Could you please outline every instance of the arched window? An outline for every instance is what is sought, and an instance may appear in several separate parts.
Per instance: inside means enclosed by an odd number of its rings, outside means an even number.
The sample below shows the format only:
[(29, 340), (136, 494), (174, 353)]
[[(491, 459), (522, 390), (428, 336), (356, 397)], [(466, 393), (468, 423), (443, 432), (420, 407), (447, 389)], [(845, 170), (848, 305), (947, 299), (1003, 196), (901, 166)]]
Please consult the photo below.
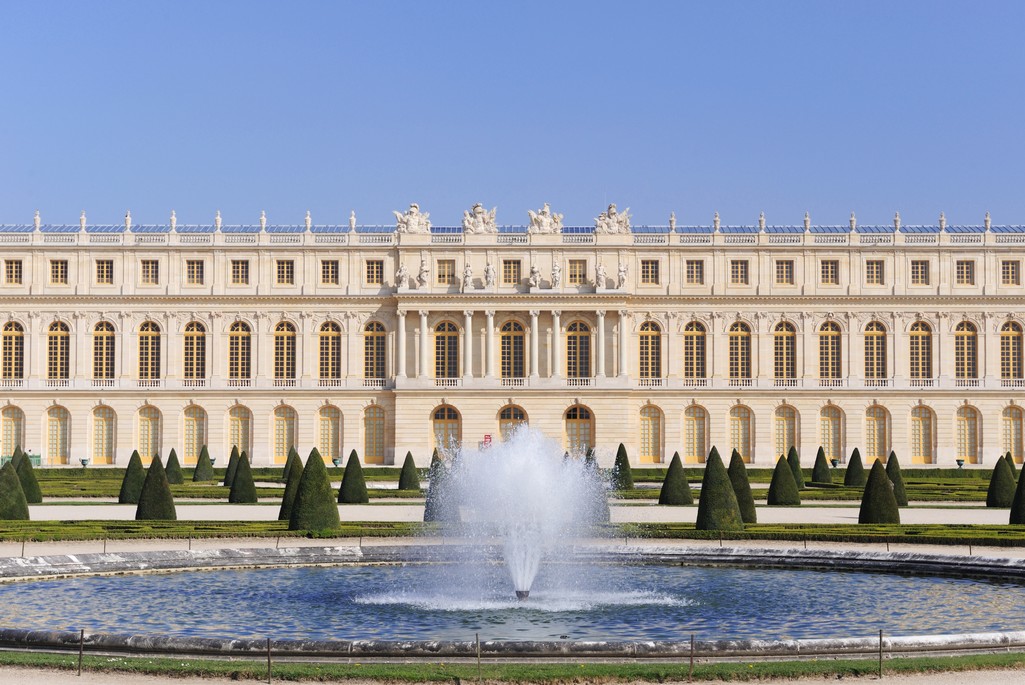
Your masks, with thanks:
[(229, 332), (228, 371), (229, 385), (243, 386), (248, 385), (251, 374), (251, 329), (245, 322), (237, 321), (231, 325)]
[(139, 330), (138, 353), (138, 373), (139, 380), (148, 381), (158, 381), (161, 375), (160, 360), (160, 349), (161, 343), (160, 328), (155, 322), (147, 321), (142, 324)]
[(691, 321), (684, 327), (684, 377), (690, 379), (702, 379), (706, 377), (706, 329), (702, 324), (696, 321)]
[(1001, 327), (1000, 342), (1001, 379), (1020, 379), (1025, 378), (1025, 364), (1023, 364), (1023, 333), (1022, 328), (1017, 322), (1007, 322)]
[(662, 413), (660, 408), (648, 405), (642, 408), (640, 412), (641, 430), (640, 463), (658, 463), (662, 461)]
[(933, 463), (934, 423), (932, 410), (926, 407), (919, 406), (912, 409), (911, 420), (911, 439), (912, 463), (923, 464)]
[(745, 323), (736, 322), (729, 328), (729, 379), (751, 379), (751, 330)]
[(335, 406), (322, 406), (319, 412), (319, 434), (318, 449), (325, 462), (330, 463), (333, 459), (341, 459), (342, 431), (342, 412)]
[(834, 406), (825, 406), (820, 412), (820, 443), (828, 460), (837, 459), (842, 461), (844, 457), (842, 440), (843, 422), (843, 415), (840, 409)]
[(442, 322), (435, 329), (435, 378), (458, 378), (459, 347), (458, 328), (453, 322)]
[(957, 458), (973, 464), (978, 462), (979, 412), (971, 406), (961, 406), (957, 412)]
[(783, 405), (776, 408), (774, 415), (775, 455), (787, 455), (791, 447), (797, 447), (797, 413), (794, 407), (787, 405)]
[(752, 415), (750, 409), (744, 406), (733, 406), (729, 412), (730, 426), (731, 448), (737, 450), (745, 463), (750, 463), (752, 455)]
[(978, 379), (978, 339), (976, 327), (971, 322), (963, 321), (955, 327), (955, 379)]
[(50, 407), (47, 412), (47, 463), (52, 464), (70, 464), (70, 413), (63, 407)]
[(0, 370), (3, 380), (24, 379), (24, 330), (20, 323), (9, 321), (4, 326), (2, 332), (2, 366)]
[(109, 322), (100, 322), (94, 327), (93, 338), (93, 380), (110, 380), (114, 378), (115, 360), (115, 333), (113, 325)]
[(932, 334), (930, 326), (924, 322), (918, 321), (911, 326), (909, 336), (909, 347), (910, 379), (932, 379)]
[(201, 407), (193, 405), (186, 408), (183, 415), (184, 425), (183, 463), (192, 465), (196, 464), (203, 447), (207, 442), (207, 414)]
[(273, 455), (274, 463), (285, 463), (290, 450), (296, 446), (297, 424), (297, 413), (292, 407), (281, 405), (274, 410), (274, 451)]
[(235, 405), (229, 411), (229, 452), (231, 447), (237, 447), (240, 452), (244, 451), (248, 454), (252, 454), (251, 445), (251, 437), (252, 415), (251, 411), (246, 407), (239, 405)]
[(696, 405), (691, 405), (684, 410), (684, 461), (691, 464), (704, 463), (708, 454), (707, 439), (707, 413), (704, 408)]
[(503, 441), (507, 440), (518, 427), (527, 425), (527, 415), (523, 409), (514, 405), (507, 405), (500, 410), (499, 415), (499, 424), (500, 434)]
[(836, 323), (831, 321), (823, 324), (819, 330), (819, 371), (820, 379), (842, 379), (842, 343), (840, 326)]
[(647, 379), (656, 378), (661, 378), (661, 346), (662, 332), (660, 326), (656, 323), (649, 321), (642, 324), (640, 328), (639, 339), (639, 377)]
[[(371, 379), (384, 379), (386, 375), (385, 353), (386, 333), (383, 324), (377, 321), (368, 323), (364, 329), (364, 378)], [(457, 336), (452, 339), (457, 341)]]
[(183, 362), (184, 360), (183, 377), (187, 385), (197, 385), (196, 381), (203, 381), (206, 377), (206, 330), (203, 324), (196, 322), (189, 322), (184, 329)]
[(93, 446), (92, 463), (97, 464), (114, 464), (116, 438), (116, 416), (113, 410), (107, 406), (98, 406), (93, 411)]
[(324, 380), (341, 380), (342, 343), (341, 328), (337, 323), (329, 321), (321, 326), (319, 336), (319, 379)]
[(593, 447), (593, 416), (590, 410), (580, 405), (575, 405), (567, 410), (565, 415), (566, 433), (566, 447), (569, 452), (575, 455), (584, 455)]
[(68, 325), (59, 321), (51, 324), (48, 331), (47, 340), (47, 379), (52, 380), (68, 380), (70, 373), (70, 331)]
[(0, 440), (2, 440), (2, 456), (11, 457), (17, 447), (24, 445), (24, 413), (19, 407), (7, 406), (0, 413)]
[(591, 377), (590, 349), (591, 345), (591, 332), (589, 327), (586, 323), (578, 321), (572, 323), (567, 327), (566, 352), (567, 378), (587, 378)]
[(866, 433), (865, 437), (866, 459), (869, 464), (877, 460), (885, 462), (889, 448), (889, 429), (888, 412), (881, 406), (870, 406), (866, 412)]
[(1025, 412), (1018, 406), (1006, 406), (1002, 413), (1002, 420), (1003, 452), (1010, 452), (1015, 463), (1022, 463), (1025, 455), (1025, 445), (1023, 439), (1025, 432)]
[(385, 456), (385, 411), (380, 407), (375, 405), (367, 408), (364, 413), (364, 461), (368, 464), (383, 464)]
[(143, 463), (149, 465), (154, 455), (160, 454), (161, 426), (161, 415), (158, 409), (148, 404), (140, 409), (138, 415), (138, 450)]
[(441, 406), (433, 412), (432, 417), (434, 440), (434, 446), (441, 453), (449, 454), (458, 449), (461, 441), (461, 421), (459, 415), (452, 406)]
[(515, 321), (508, 321), (502, 325), (500, 333), (500, 348), (501, 378), (523, 378), (525, 374), (525, 365), (524, 358), (525, 338), (523, 325)]
[(887, 336), (885, 327), (879, 321), (873, 321), (866, 325), (864, 339), (864, 352), (865, 356), (864, 367), (865, 378), (871, 380), (879, 380), (887, 378)]
[(289, 322), (281, 322), (275, 326), (274, 337), (274, 381), (293, 381), (296, 377), (296, 327)]
[(782, 322), (776, 325), (773, 338), (774, 342), (774, 375), (777, 380), (793, 379), (797, 378), (796, 363), (796, 328), (788, 322)]

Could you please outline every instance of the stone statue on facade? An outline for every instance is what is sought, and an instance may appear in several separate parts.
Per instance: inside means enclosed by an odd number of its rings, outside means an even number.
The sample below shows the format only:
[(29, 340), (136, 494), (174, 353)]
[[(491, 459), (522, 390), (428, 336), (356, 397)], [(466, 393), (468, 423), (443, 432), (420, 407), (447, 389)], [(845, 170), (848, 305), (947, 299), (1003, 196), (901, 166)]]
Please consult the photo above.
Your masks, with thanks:
[(619, 213), (614, 202), (608, 206), (607, 211), (600, 214), (595, 220), (595, 234), (608, 234), (613, 235), (630, 233), (629, 208)]
[(531, 288), (539, 288), (541, 284), (541, 273), (539, 269), (536, 264), (531, 266), (529, 277), (529, 284)]
[(467, 263), (464, 268), (463, 275), (462, 286), (463, 292), (468, 291), (472, 289), (473, 274), (471, 265)]
[(496, 278), (496, 271), (494, 266), (489, 261), (484, 268), (484, 280), (486, 288), (492, 288), (495, 286)]
[(627, 267), (626, 263), (621, 262), (618, 267), (617, 282), (617, 288), (622, 289), (626, 286), (627, 276)]
[(497, 233), (496, 217), (497, 211), (497, 206), (488, 212), (481, 203), (477, 203), (469, 210), (465, 210), (462, 221), (462, 225), (464, 233), (472, 234), (493, 233)]
[(529, 221), (528, 232), (534, 234), (550, 234), (560, 232), (562, 227), (563, 214), (555, 213), (551, 212), (549, 203), (544, 203), (543, 207), (536, 212), (528, 209)]
[(561, 284), (562, 269), (559, 263), (555, 262), (552, 267), (551, 280), (553, 288), (559, 288)]
[(356, 211), (352, 210), (348, 221), (349, 231), (351, 232), (355, 232), (356, 226), (356, 217), (355, 212)]
[(595, 283), (596, 287), (601, 288), (605, 288), (607, 283), (607, 273), (606, 269), (603, 264), (599, 263), (596, 268), (596, 276)]
[(429, 277), (429, 269), (426, 260), (421, 260), (421, 262), (417, 279), (418, 288), (424, 288), (428, 285)]
[(396, 231), (400, 233), (421, 234), (426, 234), (430, 232), (431, 225), (429, 219), (429, 213), (425, 212), (421, 213), (418, 203), (412, 203), (409, 208), (404, 214), (397, 211), (393, 211), (397, 221), (396, 227)]
[(408, 270), (404, 264), (400, 264), (395, 276), (397, 287), (407, 287), (408, 284), (409, 274)]

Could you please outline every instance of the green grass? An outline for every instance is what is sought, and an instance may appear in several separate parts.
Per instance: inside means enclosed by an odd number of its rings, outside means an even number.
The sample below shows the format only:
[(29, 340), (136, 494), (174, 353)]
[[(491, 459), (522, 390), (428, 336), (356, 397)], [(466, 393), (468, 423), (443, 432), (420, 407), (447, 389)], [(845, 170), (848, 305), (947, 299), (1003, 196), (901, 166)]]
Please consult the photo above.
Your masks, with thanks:
[[(126, 521), (89, 520), (85, 521), (0, 521), (0, 541), (65, 541), (133, 539), (172, 539), (238, 537), (306, 537), (306, 532), (288, 530), (288, 521)], [(395, 522), (343, 522), (341, 527), (330, 534), (334, 537), (394, 537), (420, 534), (423, 524)]]
[[(918, 479), (915, 472), (905, 471), (905, 483), (909, 502), (985, 502), (989, 480), (971, 479)], [(806, 489), (801, 492), (802, 502), (815, 501), (851, 501), (860, 502), (863, 492), (862, 488), (846, 487), (839, 483), (832, 485), (810, 483), (810, 474)], [(626, 491), (616, 491), (615, 497), (627, 500), (658, 500), (659, 488), (640, 488)], [(767, 491), (763, 488), (753, 490), (756, 501), (764, 503)], [(699, 479), (689, 478), (692, 488), (696, 488), (701, 484)], [(634, 480), (641, 482), (651, 482), (638, 479)], [(695, 500), (698, 494), (695, 489)]]

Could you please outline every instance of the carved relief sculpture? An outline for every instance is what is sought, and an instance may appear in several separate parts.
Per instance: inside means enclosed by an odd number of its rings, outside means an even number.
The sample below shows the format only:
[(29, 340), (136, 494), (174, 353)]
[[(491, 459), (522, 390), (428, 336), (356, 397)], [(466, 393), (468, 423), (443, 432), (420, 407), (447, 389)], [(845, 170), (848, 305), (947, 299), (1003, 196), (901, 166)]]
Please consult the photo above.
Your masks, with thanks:
[(418, 288), (424, 288), (428, 285), (429, 277), (429, 269), (426, 260), (421, 260), (421, 262), (417, 279)]
[(404, 214), (397, 211), (393, 212), (397, 220), (396, 229), (398, 233), (422, 234), (430, 233), (430, 228), (429, 213), (425, 212), (421, 213), (417, 203), (412, 203), (409, 208)]
[(488, 212), (481, 203), (477, 203), (469, 210), (465, 210), (463, 215), (462, 224), (464, 233), (473, 234), (497, 233), (496, 217), (497, 211), (497, 206)]
[(541, 273), (539, 269), (536, 264), (531, 266), (529, 278), (529, 284), (531, 288), (539, 288), (541, 284)]
[(543, 207), (536, 212), (528, 209), (529, 221), (528, 233), (537, 234), (547, 234), (560, 233), (562, 226), (563, 214), (553, 213), (550, 209), (549, 203), (544, 203)]
[(473, 274), (471, 265), (467, 263), (464, 268), (463, 275), (462, 286), (463, 292), (468, 291), (472, 289)]
[(596, 276), (595, 283), (596, 287), (601, 288), (605, 288), (607, 283), (607, 273), (606, 269), (603, 264), (599, 263), (596, 268)]
[(397, 286), (404, 288), (408, 286), (409, 272), (405, 265), (400, 263), (400, 265), (395, 276)]
[(617, 282), (617, 287), (621, 289), (625, 288), (627, 281), (627, 267), (626, 263), (621, 262), (618, 267)]
[(496, 271), (491, 262), (488, 262), (485, 267), (484, 272), (484, 280), (486, 288), (492, 288), (495, 286), (496, 278)]
[(561, 284), (562, 269), (559, 263), (555, 262), (552, 268), (551, 280), (553, 288), (559, 288)]
[(629, 208), (619, 213), (614, 202), (608, 206), (607, 211), (600, 214), (595, 220), (595, 234), (608, 234), (613, 235), (630, 233)]

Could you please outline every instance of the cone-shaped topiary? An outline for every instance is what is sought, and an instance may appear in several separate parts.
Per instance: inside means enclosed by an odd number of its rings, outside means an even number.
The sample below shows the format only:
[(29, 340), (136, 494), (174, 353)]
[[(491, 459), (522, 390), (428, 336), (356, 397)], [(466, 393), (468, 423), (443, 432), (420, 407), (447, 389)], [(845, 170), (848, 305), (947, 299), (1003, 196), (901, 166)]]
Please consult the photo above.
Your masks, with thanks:
[(237, 504), (242, 503), (252, 504), (257, 502), (257, 495), (250, 465), (247, 457), (243, 454), (238, 458), (235, 475), (229, 494), (228, 502)]
[(399, 490), (408, 490), (419, 491), (420, 487), (419, 476), (411, 453), (407, 451), (400, 474), (399, 483)]
[(165, 468), (165, 472), (167, 476), (169, 484), (184, 484), (184, 477), (178, 457), (174, 448), (171, 448)]
[(350, 454), (340, 486), (337, 500), (339, 504), (364, 504), (369, 502), (364, 476), (356, 451), (354, 448)]
[(289, 523), (289, 530), (301, 530), (320, 531), (338, 528), (340, 521), (337, 507), (326, 467), (320, 454), (312, 451), (302, 472), (292, 508)]
[(167, 478), (165, 469), (159, 455), (153, 456), (139, 499), (135, 520), (176, 520), (176, 512), (173, 498)]
[(0, 520), (29, 520), (28, 504), (12, 460), (3, 466), (0, 470)]
[(284, 467), (281, 480), (287, 483), (289, 479), (291, 469), (296, 462), (301, 463), (301, 459), (294, 445), (289, 450)]
[(1010, 511), (1009, 524), (1025, 524), (1025, 477), (1019, 477), (1014, 497)]
[(223, 482), (224, 487), (231, 487), (236, 471), (240, 454), (239, 450), (237, 446), (233, 446), (230, 455)]
[(454, 494), (449, 482), (450, 476), (450, 466), (440, 460), (430, 467), (429, 474), (429, 485), (426, 495), (424, 518), (424, 522), (458, 523), (461, 521), (459, 503)]
[(756, 509), (745, 464), (738, 451), (735, 448), (732, 452), (728, 473), (737, 499), (743, 522), (747, 524), (757, 523)]
[(16, 472), (21, 461), (25, 456), (23, 451), (20, 445), (16, 445), (10, 460), (14, 467)]
[(693, 496), (681, 462), (678, 452), (674, 455), (668, 468), (660, 491), (659, 500), (659, 505), (686, 506), (693, 505)]
[(716, 449), (713, 447), (707, 459), (700, 492), (696, 526), (696, 530), (743, 530), (744, 524), (734, 490), (726, 469)]
[(867, 482), (867, 475), (865, 471), (860, 452), (858, 448), (854, 448), (847, 465), (844, 480), (844, 485), (848, 487), (863, 487)]
[(441, 461), (437, 448), (435, 448), (432, 453), (432, 457), (431, 459), (430, 466), (433, 467), (436, 463), (440, 463)]
[(819, 483), (823, 483), (832, 484), (832, 477), (830, 467), (825, 455), (823, 447), (819, 446), (812, 474), (812, 482)]
[[(279, 510), (278, 520), (290, 521), (295, 500), (304, 468), (300, 459), (289, 471), (289, 475), (284, 492), (280, 509)], [(309, 456), (311, 459), (315, 456), (323, 461), (317, 448), (313, 448)]]
[(634, 488), (632, 473), (627, 453), (624, 445), (620, 442), (617, 452), (612, 474), (612, 487), (616, 490), (630, 490)]
[(589, 447), (585, 455), (585, 465), (589, 468), (594, 469), (598, 468), (594, 447)]
[(1001, 457), (996, 462), (988, 487), (986, 503), (986, 507), (1010, 507), (1014, 499), (1016, 488), (1014, 476), (1005, 458)]
[(147, 476), (146, 472), (142, 464), (140, 456), (136, 449), (131, 455), (127, 468), (124, 475), (119, 494), (119, 503), (124, 504), (138, 504), (142, 489)]
[(1007, 462), (1011, 470), (1012, 475), (1017, 479), (1018, 475), (1016, 465), (1014, 461), (1013, 457), (1010, 451), (1005, 454), (1004, 458)]
[(203, 446), (197, 459), (197, 463), (195, 467), (192, 480), (196, 482), (210, 481), (214, 479), (213, 465), (206, 445)]
[(772, 506), (796, 506), (801, 504), (799, 492), (793, 476), (793, 471), (787, 459), (780, 457), (774, 470), (767, 496), (767, 505)]
[(35, 475), (31, 460), (27, 455), (23, 455), (15, 469), (21, 483), (26, 500), (30, 504), (37, 504), (42, 502), (42, 497), (41, 490)]
[(805, 481), (803, 471), (801, 467), (799, 455), (795, 446), (791, 446), (787, 455), (787, 461), (792, 471), (794, 481), (798, 490), (805, 490)]
[(859, 515), (859, 523), (866, 524), (900, 524), (900, 517), (897, 502), (894, 496), (892, 484), (881, 461), (877, 460), (872, 466), (863, 495)]
[(898, 459), (895, 453), (892, 450), (887, 461), (885, 470), (893, 485), (894, 497), (899, 507), (908, 505), (906, 490), (901, 471)]

